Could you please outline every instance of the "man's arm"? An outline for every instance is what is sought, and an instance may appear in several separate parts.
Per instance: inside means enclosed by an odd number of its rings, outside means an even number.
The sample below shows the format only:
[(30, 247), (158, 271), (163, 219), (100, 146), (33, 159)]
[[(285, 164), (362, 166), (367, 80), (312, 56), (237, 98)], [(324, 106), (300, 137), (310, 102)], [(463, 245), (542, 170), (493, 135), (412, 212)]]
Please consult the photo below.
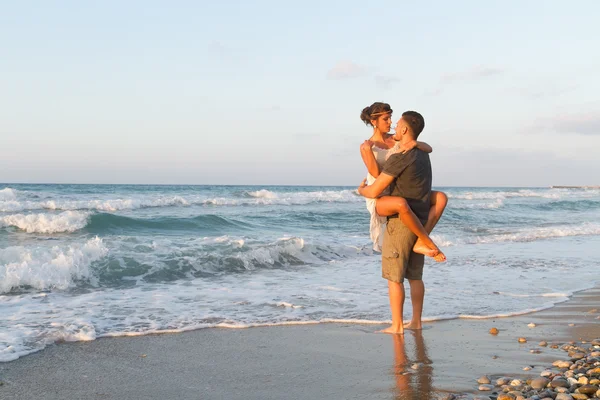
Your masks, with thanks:
[(395, 177), (382, 172), (376, 179), (372, 185), (366, 186), (366, 179), (362, 182), (358, 189), (359, 194), (365, 197), (370, 198), (375, 198), (378, 196), (394, 181)]
[(419, 142), (415, 140), (412, 141), (404, 144), (403, 144), (399, 147), (398, 152), (402, 153), (406, 153), (414, 148), (417, 148), (427, 153), (432, 153), (433, 149), (430, 145), (424, 142)]

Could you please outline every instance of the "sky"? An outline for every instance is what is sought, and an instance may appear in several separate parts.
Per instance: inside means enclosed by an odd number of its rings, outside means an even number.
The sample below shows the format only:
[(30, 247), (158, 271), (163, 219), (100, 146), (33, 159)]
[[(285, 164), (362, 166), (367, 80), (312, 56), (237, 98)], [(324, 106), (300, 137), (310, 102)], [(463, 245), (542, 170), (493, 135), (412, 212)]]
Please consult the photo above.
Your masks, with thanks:
[(358, 148), (372, 133), (359, 119), (361, 109), (376, 101), (391, 103), (396, 121), (404, 110), (417, 110), (425, 116), (426, 126), (419, 139), (431, 144), (434, 186), (511, 186), (600, 185), (600, 51), (599, 2), (594, 0), (560, 1), (399, 1), (217, 1), (0, 1), (0, 183), (100, 183), (358, 185), (366, 173)]

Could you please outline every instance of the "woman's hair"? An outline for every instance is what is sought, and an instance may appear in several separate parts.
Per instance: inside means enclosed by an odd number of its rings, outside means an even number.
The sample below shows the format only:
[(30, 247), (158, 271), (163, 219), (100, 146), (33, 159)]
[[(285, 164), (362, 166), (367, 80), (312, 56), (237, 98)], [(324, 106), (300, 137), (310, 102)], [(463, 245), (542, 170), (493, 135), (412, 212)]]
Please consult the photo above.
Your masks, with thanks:
[(373, 126), (371, 122), (373, 120), (375, 120), (380, 116), (384, 114), (393, 112), (389, 104), (381, 102), (376, 102), (371, 105), (363, 109), (360, 116), (361, 120), (367, 125)]

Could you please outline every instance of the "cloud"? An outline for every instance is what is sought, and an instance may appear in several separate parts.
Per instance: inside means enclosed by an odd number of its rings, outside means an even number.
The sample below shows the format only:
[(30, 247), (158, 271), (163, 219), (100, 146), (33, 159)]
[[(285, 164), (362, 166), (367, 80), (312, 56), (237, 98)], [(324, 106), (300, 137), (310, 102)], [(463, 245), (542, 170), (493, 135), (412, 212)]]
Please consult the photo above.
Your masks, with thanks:
[(238, 62), (242, 61), (241, 53), (235, 49), (219, 41), (214, 40), (210, 43), (207, 48), (208, 52), (214, 59), (219, 60), (223, 62)]
[(482, 80), (491, 78), (502, 74), (506, 72), (504, 69), (495, 67), (483, 66), (477, 66), (470, 69), (463, 71), (445, 74), (441, 76), (439, 84), (436, 88), (425, 93), (426, 95), (433, 96), (440, 95), (445, 90), (448, 85)]
[(368, 75), (368, 69), (364, 66), (355, 63), (351, 61), (344, 60), (339, 62), (331, 69), (327, 73), (327, 79), (334, 80), (350, 79), (364, 76)]
[(477, 66), (468, 70), (454, 73), (446, 74), (441, 77), (441, 83), (447, 84), (462, 81), (469, 81), (483, 79), (502, 74), (506, 71), (500, 68), (481, 66)]
[(574, 158), (568, 155), (559, 155), (546, 151), (512, 149), (514, 150), (487, 148), (469, 150), (447, 147), (443, 149), (436, 149), (432, 158), (434, 182), (438, 185), (459, 186), (539, 186), (562, 185), (598, 185), (596, 160), (587, 158)]
[(542, 85), (533, 86), (517, 89), (521, 94), (534, 99), (540, 99), (552, 97), (557, 97), (569, 92), (573, 91), (579, 88), (580, 85), (558, 86), (554, 83)]
[(399, 82), (400, 80), (401, 79), (392, 76), (376, 75), (375, 76), (375, 81), (378, 86), (385, 89), (389, 89), (393, 84)]
[(545, 125), (559, 133), (569, 133), (587, 135), (600, 135), (600, 113), (595, 113), (563, 115), (548, 119)]

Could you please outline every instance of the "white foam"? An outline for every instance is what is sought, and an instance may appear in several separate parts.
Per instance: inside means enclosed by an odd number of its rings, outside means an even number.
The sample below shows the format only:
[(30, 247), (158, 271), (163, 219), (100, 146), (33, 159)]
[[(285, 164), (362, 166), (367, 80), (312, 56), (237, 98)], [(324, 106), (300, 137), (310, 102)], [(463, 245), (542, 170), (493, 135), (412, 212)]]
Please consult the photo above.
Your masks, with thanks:
[(277, 304), (276, 302), (276, 306), (280, 307), (296, 309), (297, 308), (303, 308), (303, 306), (297, 305), (292, 304), (287, 302), (278, 302)]
[(530, 197), (534, 198), (557, 199), (561, 198), (561, 193), (556, 191), (544, 189), (545, 190), (537, 190), (523, 189), (515, 191), (513, 190), (508, 191), (470, 192), (456, 194), (452, 193), (447, 194), (449, 198), (465, 200), (486, 200), (495, 199), (503, 200), (509, 198), (525, 198)]
[(42, 201), (18, 201), (14, 199), (4, 200), (0, 199), (0, 212), (15, 212), (33, 210), (66, 210), (70, 211), (81, 210), (94, 210), (106, 212), (114, 212), (124, 210), (134, 210), (144, 208), (150, 208), (180, 206), (188, 206), (193, 203), (180, 196), (167, 196), (163, 197), (148, 197), (117, 199), (98, 199), (80, 200), (54, 199)]
[(71, 211), (67, 211), (59, 214), (17, 214), (0, 217), (0, 228), (12, 226), (30, 233), (47, 233), (70, 232), (74, 232), (83, 228), (87, 225), (89, 219), (90, 213), (86, 212)]
[(201, 201), (201, 204), (219, 206), (261, 205), (302, 205), (314, 203), (335, 203), (364, 202), (363, 197), (359, 196), (355, 190), (327, 191), (297, 192), (281, 192), (277, 193), (263, 189), (255, 192), (248, 192), (249, 198), (244, 199), (220, 197), (205, 199)]
[(16, 199), (17, 197), (17, 191), (14, 189), (7, 187), (1, 190), (0, 191), (0, 201), (12, 201)]
[(260, 190), (248, 192), (247, 193), (249, 196), (257, 198), (261, 198), (274, 199), (278, 197), (276, 193), (270, 191), (265, 189)]
[(551, 227), (523, 228), (513, 233), (489, 234), (482, 236), (468, 236), (451, 240), (447, 239), (444, 235), (431, 235), (432, 239), (439, 245), (444, 247), (467, 244), (484, 244), (506, 242), (529, 242), (562, 237), (581, 236), (593, 236), (600, 235), (600, 225), (589, 223), (576, 226), (561, 226)]
[(71, 245), (65, 248), (55, 246), (51, 248), (41, 247), (31, 249), (19, 246), (0, 249), (0, 293), (6, 293), (15, 288), (26, 286), (30, 286), (36, 289), (45, 290), (52, 288), (65, 289), (72, 285), (75, 280), (92, 278), (90, 267), (91, 263), (105, 256), (108, 251), (100, 238), (96, 237), (81, 245)]

